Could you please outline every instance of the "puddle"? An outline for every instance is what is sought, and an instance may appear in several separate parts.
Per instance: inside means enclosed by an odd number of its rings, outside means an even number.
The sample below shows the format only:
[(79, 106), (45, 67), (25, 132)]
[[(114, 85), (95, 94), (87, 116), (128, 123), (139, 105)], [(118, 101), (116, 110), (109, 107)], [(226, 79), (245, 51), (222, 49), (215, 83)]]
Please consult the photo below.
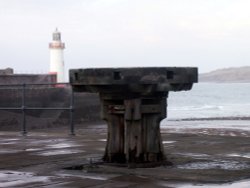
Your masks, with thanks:
[(100, 180), (104, 180), (102, 181), (107, 180), (111, 178), (105, 176), (105, 175), (94, 174), (90, 173), (93, 175), (76, 174), (59, 174), (60, 176), (65, 177), (77, 177), (85, 179)]
[(196, 188), (200, 187), (207, 188), (249, 188), (250, 186), (250, 180), (246, 180), (244, 181), (245, 180), (237, 182), (232, 183), (220, 184), (207, 184), (191, 185), (185, 184), (177, 186), (175, 185), (176, 188)]
[(2, 139), (0, 140), (4, 142), (13, 141), (17, 141), (21, 139), (15, 138), (12, 139)]
[(182, 169), (188, 169), (192, 170), (201, 169), (215, 169), (232, 170), (241, 170), (249, 168), (249, 165), (245, 163), (241, 162), (233, 161), (213, 161), (209, 162), (198, 162), (190, 163), (182, 165), (178, 165), (177, 168)]
[(32, 173), (23, 172), (13, 171), (0, 171), (0, 186), (1, 188), (10, 187), (22, 187), (22, 185), (31, 183), (40, 182), (47, 182), (49, 181), (49, 177), (41, 176), (36, 176)]
[(52, 150), (54, 151), (49, 151), (37, 153), (36, 155), (47, 156), (59, 155), (70, 154), (85, 152), (84, 150)]
[(168, 144), (175, 143), (177, 141), (163, 141), (163, 144)]
[(106, 139), (98, 139), (98, 141), (105, 142), (108, 140)]
[(8, 145), (17, 144), (17, 142), (16, 142), (10, 141), (12, 142), (8, 142), (0, 143), (0, 145)]
[(238, 136), (234, 133), (229, 133), (229, 135), (233, 137)]
[(72, 147), (82, 146), (84, 145), (80, 145), (68, 143), (60, 143), (56, 144), (53, 144), (45, 146), (48, 148), (55, 149), (65, 148)]
[(12, 139), (1, 139), (0, 141), (1, 141), (0, 145), (7, 145), (16, 144), (18, 140), (19, 140), (21, 139), (14, 138)]
[(246, 154), (238, 154), (234, 153), (236, 154), (232, 153), (234, 154), (229, 154), (226, 156), (231, 157), (237, 157), (250, 158), (250, 153)]
[(209, 157), (209, 155), (201, 153), (174, 153), (174, 154), (186, 156), (193, 157)]
[(27, 148), (29, 149), (25, 149), (25, 151), (39, 151), (44, 149), (38, 148)]

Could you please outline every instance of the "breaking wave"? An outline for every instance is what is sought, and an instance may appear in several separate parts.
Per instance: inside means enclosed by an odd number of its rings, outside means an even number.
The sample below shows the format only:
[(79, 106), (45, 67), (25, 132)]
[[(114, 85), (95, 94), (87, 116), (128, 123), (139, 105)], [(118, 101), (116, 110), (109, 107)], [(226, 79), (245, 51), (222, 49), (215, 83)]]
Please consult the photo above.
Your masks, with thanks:
[(201, 106), (191, 106), (175, 107), (169, 107), (168, 110), (173, 111), (192, 111), (207, 110), (223, 110), (224, 108), (223, 106), (209, 105), (205, 105)]

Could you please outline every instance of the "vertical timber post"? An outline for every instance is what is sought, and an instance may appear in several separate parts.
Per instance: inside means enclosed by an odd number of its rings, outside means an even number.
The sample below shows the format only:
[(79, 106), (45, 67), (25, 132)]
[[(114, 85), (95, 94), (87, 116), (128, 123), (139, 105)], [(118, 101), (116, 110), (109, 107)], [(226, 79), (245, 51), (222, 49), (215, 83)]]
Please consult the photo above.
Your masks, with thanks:
[(102, 103), (102, 114), (104, 114), (103, 119), (107, 121), (108, 127), (108, 134), (107, 145), (105, 150), (104, 161), (110, 163), (125, 163), (134, 164), (138, 163), (144, 164), (149, 163), (153, 166), (161, 164), (165, 159), (160, 130), (160, 121), (166, 117), (166, 102), (167, 92), (163, 96), (156, 99), (153, 97), (143, 97), (127, 99), (128, 98), (118, 100), (106, 99), (102, 95), (101, 99)]
[(70, 114), (69, 112), (70, 118), (69, 116), (70, 120), (70, 135), (75, 136), (75, 130), (73, 117), (74, 109), (74, 92), (72, 87), (71, 86), (70, 99)]
[(27, 135), (26, 124), (26, 108), (25, 104), (26, 106), (26, 100), (25, 102), (26, 98), (25, 94), (26, 92), (26, 84), (23, 84), (22, 87), (22, 108), (21, 106), (22, 112), (22, 135), (25, 136)]

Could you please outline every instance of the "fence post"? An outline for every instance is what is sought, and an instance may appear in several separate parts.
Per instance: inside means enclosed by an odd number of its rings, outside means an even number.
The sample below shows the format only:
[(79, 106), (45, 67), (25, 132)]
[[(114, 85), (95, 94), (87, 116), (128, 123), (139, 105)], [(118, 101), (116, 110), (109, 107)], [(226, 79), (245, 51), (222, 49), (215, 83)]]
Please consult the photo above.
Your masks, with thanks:
[(26, 124), (26, 114), (25, 110), (26, 110), (25, 104), (26, 100), (25, 102), (25, 96), (26, 84), (23, 84), (22, 87), (22, 108), (21, 106), (22, 112), (22, 135), (25, 136), (27, 135)]
[(75, 130), (73, 118), (74, 108), (74, 92), (72, 86), (71, 86), (70, 101), (70, 118), (69, 116), (70, 120), (70, 135), (75, 136)]

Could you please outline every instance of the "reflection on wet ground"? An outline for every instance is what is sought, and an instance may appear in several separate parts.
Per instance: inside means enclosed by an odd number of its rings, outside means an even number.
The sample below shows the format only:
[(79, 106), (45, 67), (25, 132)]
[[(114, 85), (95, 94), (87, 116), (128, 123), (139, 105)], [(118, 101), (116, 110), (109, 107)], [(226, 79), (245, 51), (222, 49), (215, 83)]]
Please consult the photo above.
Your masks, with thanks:
[(71, 142), (67, 142), (69, 143), (60, 143), (48, 145), (45, 147), (53, 149), (64, 148), (75, 147), (80, 146), (82, 145), (78, 145)]
[(47, 182), (49, 181), (49, 177), (43, 176), (36, 176), (35, 174), (27, 172), (11, 171), (3, 170), (5, 171), (0, 171), (0, 186), (1, 188), (10, 187), (22, 187), (22, 185), (27, 184), (39, 182)]
[(174, 153), (172, 154), (183, 155), (193, 157), (199, 157), (197, 158), (204, 157), (202, 158), (206, 157), (210, 157), (209, 156), (208, 154), (198, 153)]
[(106, 139), (98, 139), (98, 141), (102, 142), (106, 142), (108, 140)]
[(83, 150), (79, 150), (67, 149), (68, 150), (64, 149), (62, 150), (61, 148), (61, 150), (57, 150), (49, 151), (41, 152), (34, 154), (37, 155), (45, 156), (60, 155), (71, 154), (84, 152)]
[(187, 164), (182, 165), (178, 165), (177, 168), (184, 169), (215, 169), (232, 170), (238, 170), (247, 169), (249, 168), (249, 164), (242, 162), (233, 161), (229, 161), (217, 160), (218, 161), (202, 162), (195, 162)]
[(74, 174), (59, 173), (61, 174), (57, 174), (61, 177), (78, 177), (83, 179), (87, 179), (100, 180), (107, 180), (111, 178), (112, 177), (113, 177), (112, 175), (98, 174), (93, 174), (95, 173), (89, 174), (88, 175), (83, 173), (81, 174), (75, 174), (73, 173)]
[(198, 184), (194, 185), (190, 184), (176, 185), (174, 185), (174, 187), (179, 188), (200, 188), (198, 187), (207, 188), (249, 188), (250, 184), (250, 180), (243, 180), (245, 181), (241, 181), (233, 183), (228, 183), (220, 185), (216, 184)]
[(229, 154), (226, 156), (233, 157), (237, 157), (250, 158), (250, 153), (242, 153), (240, 154), (234, 153), (230, 154)]
[(175, 141), (163, 141), (163, 144), (171, 144), (177, 142)]

